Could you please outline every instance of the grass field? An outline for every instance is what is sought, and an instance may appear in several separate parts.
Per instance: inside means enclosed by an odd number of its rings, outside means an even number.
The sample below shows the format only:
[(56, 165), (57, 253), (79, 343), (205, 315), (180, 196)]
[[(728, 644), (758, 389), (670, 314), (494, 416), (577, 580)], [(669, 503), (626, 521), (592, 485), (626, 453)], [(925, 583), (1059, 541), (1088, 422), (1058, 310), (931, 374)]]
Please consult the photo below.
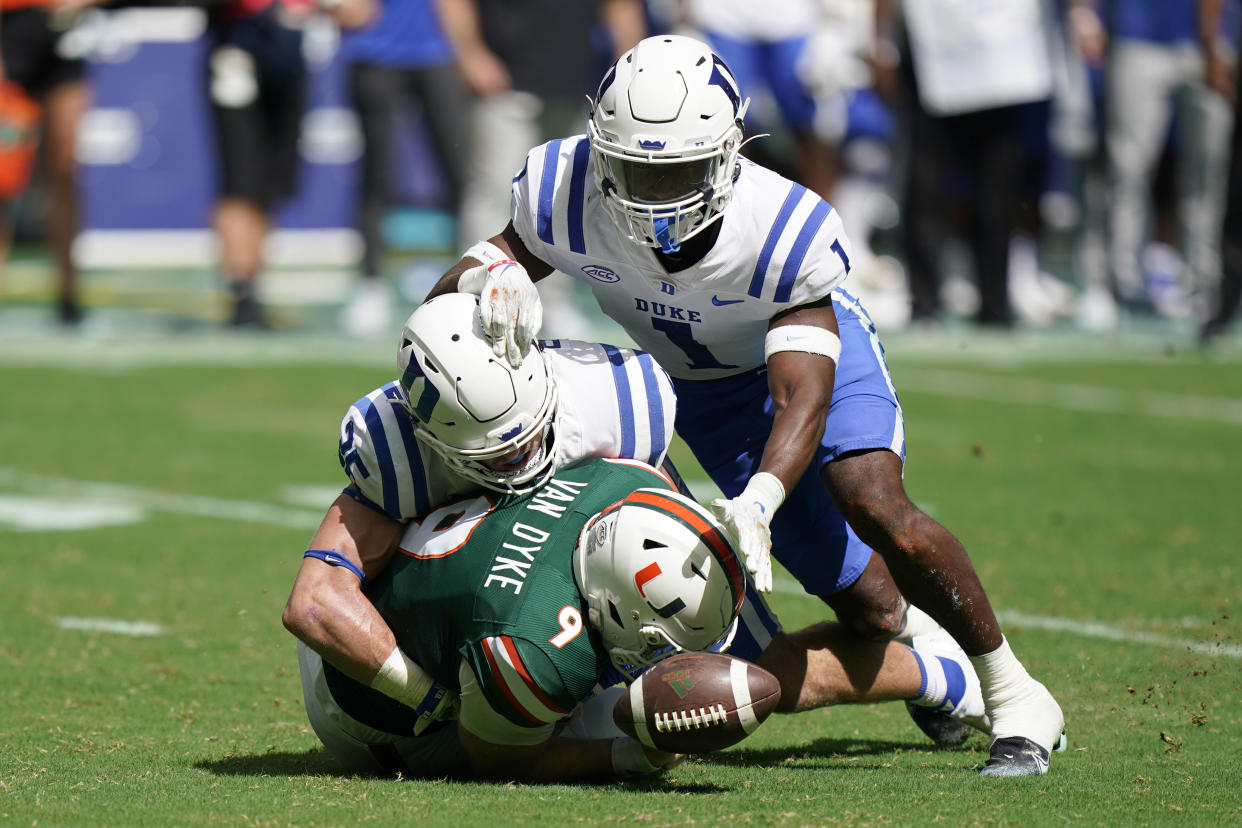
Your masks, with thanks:
[[(1221, 825), (1242, 823), (1242, 620), (1242, 359), (1236, 352), (1204, 356), (1145, 342), (1108, 346), (1042, 339), (1023, 345), (987, 339), (890, 340), (890, 361), (908, 421), (907, 485), (916, 500), (964, 539), (1019, 656), (1056, 693), (1068, 717), (1069, 747), (1044, 778), (980, 780), (987, 741), (976, 735), (962, 749), (932, 750), (899, 705), (833, 709), (771, 720), (750, 739), (729, 751), (693, 759), (653, 784), (572, 788), (353, 779), (339, 775), (303, 716), (292, 638), (280, 626), (280, 613), (308, 537), (343, 480), (335, 458), (337, 425), (346, 405), (393, 374), (387, 346), (336, 343), (298, 334), (251, 338), (209, 334), (163, 340), (0, 341), (0, 823), (16, 825), (492, 825), (528, 824), (775, 825)], [(779, 575), (773, 605), (791, 629), (823, 617), (826, 609)]]

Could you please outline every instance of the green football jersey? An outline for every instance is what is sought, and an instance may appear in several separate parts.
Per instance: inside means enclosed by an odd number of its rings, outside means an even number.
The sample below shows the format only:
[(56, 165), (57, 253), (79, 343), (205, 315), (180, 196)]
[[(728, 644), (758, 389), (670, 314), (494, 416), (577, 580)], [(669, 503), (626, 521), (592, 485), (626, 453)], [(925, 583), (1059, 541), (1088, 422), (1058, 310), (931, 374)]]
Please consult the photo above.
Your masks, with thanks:
[[(586, 620), (586, 606), (573, 577), (572, 552), (587, 519), (640, 488), (672, 489), (667, 479), (646, 465), (626, 460), (592, 460), (560, 471), (532, 494), (520, 497), (485, 495), (439, 508), (408, 529), (390, 566), (365, 591), (395, 634), (399, 647), (440, 683), (459, 691), (458, 668), (465, 658), (492, 708), (514, 724), (535, 727), (564, 718), (594, 687), (610, 661), (598, 635)], [(334, 698), (349, 715), (381, 731), (411, 734), (414, 711), (324, 665)]]

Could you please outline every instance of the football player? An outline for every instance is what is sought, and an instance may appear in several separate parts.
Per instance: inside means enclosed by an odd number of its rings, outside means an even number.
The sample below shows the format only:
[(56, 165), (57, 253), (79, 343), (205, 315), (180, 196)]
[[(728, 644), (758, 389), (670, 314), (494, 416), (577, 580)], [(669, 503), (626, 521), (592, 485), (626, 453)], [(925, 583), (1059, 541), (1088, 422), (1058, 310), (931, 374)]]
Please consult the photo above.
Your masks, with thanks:
[[(851, 267), (851, 247), (833, 208), (811, 191), (739, 156), (747, 104), (726, 64), (704, 44), (691, 38), (664, 34), (644, 40), (620, 58), (603, 77), (584, 134), (534, 147), (513, 182), (513, 219), (498, 235), (473, 245), (428, 295), (464, 290), (482, 296), (484, 325), (497, 352), (516, 364), (539, 327), (538, 293), (532, 283), (556, 269), (588, 283), (603, 310), (672, 375), (678, 398), (677, 429), (726, 497), (712, 506), (739, 542), (760, 589), (771, 587), (769, 554), (775, 554), (808, 593), (822, 597), (844, 622), (864, 636), (935, 635), (937, 621), (963, 646), (979, 676), (994, 730), (985, 775), (1012, 776), (1046, 773), (1051, 749), (1065, 745), (1063, 712), (1045, 686), (1031, 677), (1010, 648), (961, 541), (910, 502), (901, 481), (905, 450), (902, 413), (874, 326), (858, 301), (840, 287)], [(903, 595), (928, 614), (912, 612)]]
[[(410, 658), (397, 634), (363, 590), (362, 582), (383, 573), (410, 521), (436, 526), (429, 515), (459, 494), (485, 492), (491, 497), (528, 495), (561, 471), (587, 458), (599, 457), (659, 464), (667, 451), (674, 400), (667, 377), (645, 353), (585, 343), (555, 342), (530, 346), (517, 370), (495, 353), (483, 334), (478, 296), (454, 292), (427, 302), (412, 314), (401, 335), (399, 358), (400, 378), (352, 405), (342, 425), (341, 462), (352, 480), (318, 528), (298, 574), (283, 617), (286, 627), (343, 675), (419, 712), (419, 728), (450, 713), (457, 695)], [(986, 731), (978, 684), (968, 663), (930, 642), (913, 642), (924, 655), (912, 661), (901, 647), (896, 657), (915, 667), (897, 696), (871, 682), (880, 649), (827, 624), (787, 635), (748, 579), (747, 598), (729, 652), (765, 667), (782, 682), (782, 712), (806, 710), (830, 704), (912, 698), (919, 709), (939, 709)], [(602, 680), (609, 685), (625, 678), (615, 671)]]
[[(334, 668), (303, 643), (298, 646), (305, 705), (314, 731), (346, 771), (354, 773), (424, 777), (456, 776), (530, 782), (573, 782), (654, 775), (676, 764), (681, 757), (647, 748), (622, 733), (612, 721), (612, 708), (623, 689), (596, 687), (611, 668), (628, 678), (675, 652), (720, 649), (733, 639), (745, 593), (745, 574), (723, 527), (702, 506), (675, 491), (673, 482), (644, 463), (595, 459), (557, 472), (525, 495), (484, 494), (444, 506), (408, 525), (392, 563), (362, 590), (394, 632), (409, 665), (430, 675), (444, 696), (461, 700), (445, 707), (432, 695), (416, 708), (399, 702)], [(852, 636), (868, 701), (918, 696), (927, 677), (915, 652), (897, 643), (864, 642)], [(847, 702), (858, 692), (842, 669), (821, 689)]]

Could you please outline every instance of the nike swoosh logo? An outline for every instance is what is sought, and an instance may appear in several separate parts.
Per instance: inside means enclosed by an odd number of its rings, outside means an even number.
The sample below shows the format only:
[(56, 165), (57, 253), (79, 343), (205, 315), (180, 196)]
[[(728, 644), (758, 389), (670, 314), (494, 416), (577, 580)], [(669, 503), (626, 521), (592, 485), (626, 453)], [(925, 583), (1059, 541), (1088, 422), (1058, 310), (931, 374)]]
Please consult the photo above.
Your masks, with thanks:
[(713, 294), (712, 301), (712, 305), (720, 307), (740, 303), (745, 300), (722, 300)]

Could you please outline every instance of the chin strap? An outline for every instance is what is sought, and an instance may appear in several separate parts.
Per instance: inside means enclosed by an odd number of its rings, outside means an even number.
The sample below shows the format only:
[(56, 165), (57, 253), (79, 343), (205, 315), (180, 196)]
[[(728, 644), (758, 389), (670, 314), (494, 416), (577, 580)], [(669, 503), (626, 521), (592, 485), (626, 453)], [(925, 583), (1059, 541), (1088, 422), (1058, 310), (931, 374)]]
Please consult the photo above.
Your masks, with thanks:
[(656, 233), (656, 239), (661, 246), (662, 252), (668, 254), (680, 251), (680, 244), (672, 240), (671, 235), (672, 228), (675, 222), (670, 218), (654, 218), (653, 223)]

